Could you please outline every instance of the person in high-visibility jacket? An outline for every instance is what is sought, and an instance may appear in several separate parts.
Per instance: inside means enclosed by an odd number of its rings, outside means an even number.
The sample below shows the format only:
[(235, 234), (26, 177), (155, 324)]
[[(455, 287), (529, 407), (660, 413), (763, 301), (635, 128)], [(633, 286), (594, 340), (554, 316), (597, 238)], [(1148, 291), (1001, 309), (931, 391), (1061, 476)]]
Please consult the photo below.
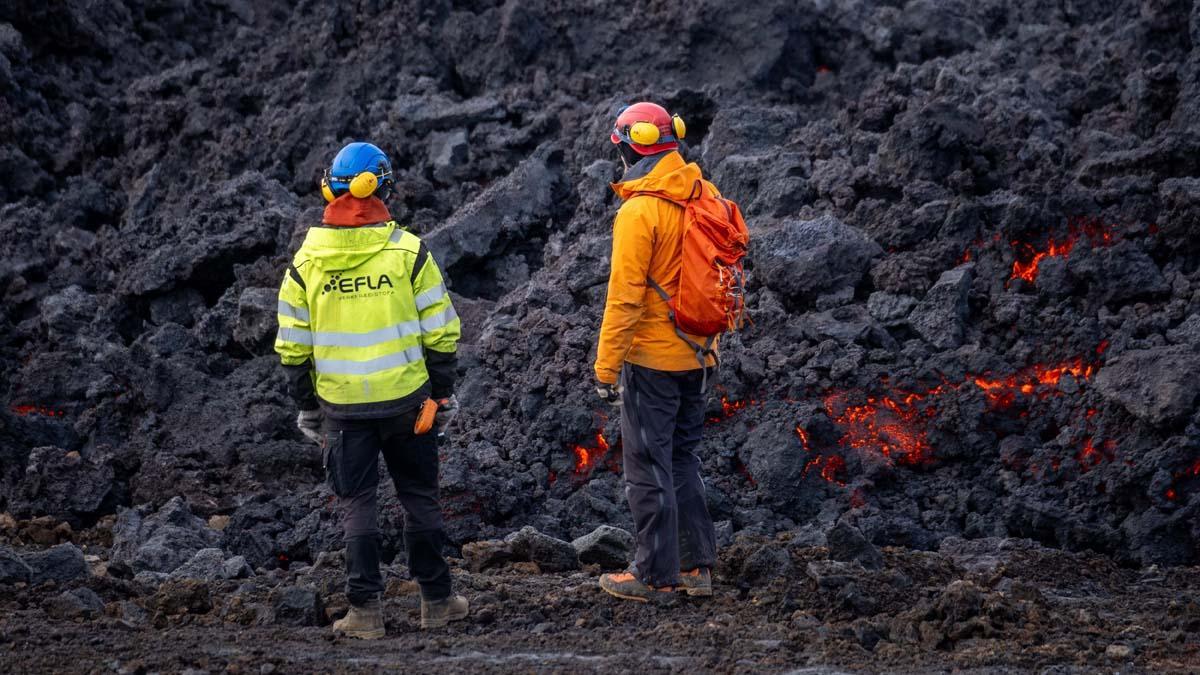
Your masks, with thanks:
[(322, 181), (322, 192), (328, 202), (321, 225), (312, 227), (284, 275), (278, 301), (279, 329), (275, 345), (300, 412), (296, 423), (303, 434), (323, 447), (328, 482), (338, 498), (346, 547), (347, 594), (352, 610), (333, 629), (354, 637), (377, 638), (385, 635), (380, 596), (384, 587), (379, 565), (378, 458), (381, 452), (405, 512), (405, 540), (410, 570), (421, 586), (422, 627), (436, 627), (468, 615), (468, 600), (451, 592), (451, 576), (442, 552), (445, 536), (438, 492), (437, 434), (420, 425), (432, 410), (443, 423), (458, 407), (453, 395), (460, 324), (438, 266), (423, 242), (392, 220), (384, 201), (393, 184), (390, 161), (378, 147), (367, 143), (350, 143), (338, 153)]

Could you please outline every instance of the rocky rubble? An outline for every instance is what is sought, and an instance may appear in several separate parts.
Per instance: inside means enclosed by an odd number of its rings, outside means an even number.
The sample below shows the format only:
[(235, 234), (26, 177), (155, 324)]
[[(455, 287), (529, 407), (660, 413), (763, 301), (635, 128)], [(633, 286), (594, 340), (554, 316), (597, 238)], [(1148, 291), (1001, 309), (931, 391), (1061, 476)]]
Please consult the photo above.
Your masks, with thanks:
[[(452, 631), (419, 631), (418, 589), (402, 563), (385, 564), (384, 612), (390, 638), (377, 645), (333, 637), (326, 626), (346, 609), (340, 554), (322, 554), (313, 565), (298, 564), (237, 580), (177, 574), (202, 559), (220, 560), (206, 548), (162, 582), (133, 583), (119, 576), (117, 564), (80, 579), (36, 583), (0, 581), (0, 638), (13, 664), (70, 671), (100, 648), (111, 658), (155, 670), (166, 666), (224, 668), (250, 661), (290, 670), (320, 669), (322, 663), (390, 663), (399, 649), (409, 667), (438, 670), (446, 657), (506, 671), (567, 658), (601, 670), (619, 670), (666, 657), (676, 667), (727, 669), (751, 659), (760, 669), (784, 671), (806, 662), (854, 670), (881, 664), (899, 668), (1117, 668), (1122, 664), (1156, 672), (1187, 672), (1198, 646), (1192, 638), (1200, 628), (1195, 568), (1124, 570), (1104, 556), (1050, 550), (1030, 540), (947, 538), (933, 553), (870, 545), (857, 527), (843, 520), (829, 530), (829, 546), (812, 546), (793, 532), (739, 537), (719, 553), (714, 597), (700, 600), (673, 594), (654, 604), (627, 603), (605, 596), (596, 585), (600, 563), (556, 573), (545, 569), (562, 543), (527, 527), (518, 533), (521, 542), (539, 542), (535, 561), (519, 560), (525, 552), (475, 571), (470, 559), (450, 559), (456, 588), (472, 599), (473, 616)], [(629, 534), (608, 528), (582, 538), (619, 547)], [(513, 542), (492, 540), (464, 545), (464, 553), (486, 544), (513, 548)]]

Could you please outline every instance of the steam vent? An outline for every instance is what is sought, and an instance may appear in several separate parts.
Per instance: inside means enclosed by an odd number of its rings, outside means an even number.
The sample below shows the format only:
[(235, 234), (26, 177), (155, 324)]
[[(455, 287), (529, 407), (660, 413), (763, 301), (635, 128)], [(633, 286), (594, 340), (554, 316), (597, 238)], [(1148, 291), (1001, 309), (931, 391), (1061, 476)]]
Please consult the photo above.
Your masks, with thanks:
[[(824, 673), (1200, 673), (1200, 0), (804, 0), (659, 2), (215, 0), (0, 1), (0, 673), (522, 672)], [(677, 339), (647, 270), (675, 255), (684, 274), (736, 268), (684, 262), (703, 188), (672, 203), (664, 168), (689, 164), (739, 208), (750, 235), (744, 265), (745, 326), (724, 333), (700, 403), (658, 397), (597, 382), (598, 353), (679, 384), (688, 374), (647, 364)], [(391, 166), (373, 163), (342, 176), (339, 150), (357, 140), (375, 144)], [(681, 121), (644, 122), (657, 136), (615, 121), (637, 101), (654, 102)], [(443, 401), (430, 436), (414, 435), (416, 411), (427, 396)], [(663, 343), (630, 342), (657, 308)], [(449, 587), (470, 604), (464, 617), (439, 604)], [(336, 415), (387, 406), (388, 413), (347, 421)], [(708, 531), (715, 534), (715, 559), (696, 558)]]

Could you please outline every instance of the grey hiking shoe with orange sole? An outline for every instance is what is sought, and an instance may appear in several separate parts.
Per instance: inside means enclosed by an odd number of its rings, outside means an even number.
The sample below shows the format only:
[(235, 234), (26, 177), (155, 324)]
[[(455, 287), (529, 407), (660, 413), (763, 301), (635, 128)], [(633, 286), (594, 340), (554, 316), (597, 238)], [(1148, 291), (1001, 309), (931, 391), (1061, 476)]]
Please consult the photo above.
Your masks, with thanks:
[(653, 587), (645, 584), (632, 574), (628, 572), (602, 574), (599, 581), (600, 588), (611, 595), (619, 598), (643, 602), (667, 598), (678, 589), (674, 586)]
[(713, 591), (711, 573), (708, 568), (697, 568), (689, 571), (681, 572), (680, 577), (680, 585), (676, 587), (677, 591), (684, 592), (691, 597), (708, 597), (713, 595)]

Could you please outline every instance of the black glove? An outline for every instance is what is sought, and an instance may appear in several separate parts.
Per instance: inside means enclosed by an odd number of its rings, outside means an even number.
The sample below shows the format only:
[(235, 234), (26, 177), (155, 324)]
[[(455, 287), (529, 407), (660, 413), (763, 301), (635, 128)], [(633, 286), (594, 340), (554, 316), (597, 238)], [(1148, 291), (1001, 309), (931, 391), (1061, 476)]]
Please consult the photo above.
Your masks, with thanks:
[(615, 406), (621, 406), (621, 395), (623, 388), (618, 384), (610, 384), (602, 382), (597, 382), (596, 389), (598, 395), (603, 402)]

